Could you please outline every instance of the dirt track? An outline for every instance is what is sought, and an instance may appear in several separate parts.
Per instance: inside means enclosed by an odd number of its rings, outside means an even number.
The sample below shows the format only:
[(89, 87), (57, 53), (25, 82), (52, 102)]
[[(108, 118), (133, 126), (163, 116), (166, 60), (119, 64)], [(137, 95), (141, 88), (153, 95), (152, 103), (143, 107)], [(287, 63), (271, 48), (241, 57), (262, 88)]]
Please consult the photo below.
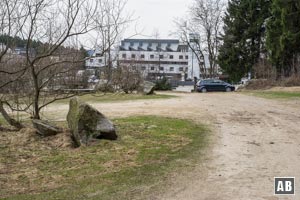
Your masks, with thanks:
[[(249, 199), (253, 200), (264, 199), (300, 199), (300, 101), (291, 101), (287, 102), (275, 100), (268, 100), (256, 97), (243, 95), (238, 93), (208, 93), (206, 94), (175, 94), (181, 97), (165, 100), (152, 100), (116, 103), (93, 104), (100, 110), (109, 117), (120, 117), (132, 115), (160, 115), (192, 119), (201, 122), (208, 123), (213, 126), (212, 144), (208, 154), (208, 158), (193, 171), (183, 176), (179, 175), (172, 178), (172, 182), (163, 194), (156, 194), (150, 199), (189, 200), (199, 200), (204, 199), (215, 200)], [(296, 197), (274, 197), (273, 180), (274, 176), (288, 176), (296, 177)], [(55, 119), (62, 118), (66, 115), (67, 105), (47, 108), (51, 112), (55, 108)]]

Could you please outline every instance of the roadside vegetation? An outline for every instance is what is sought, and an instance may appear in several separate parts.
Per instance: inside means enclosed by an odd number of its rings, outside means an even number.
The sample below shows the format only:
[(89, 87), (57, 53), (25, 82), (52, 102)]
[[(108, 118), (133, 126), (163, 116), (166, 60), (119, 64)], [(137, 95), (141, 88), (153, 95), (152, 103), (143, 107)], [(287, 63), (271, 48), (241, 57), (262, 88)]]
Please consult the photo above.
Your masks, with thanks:
[(280, 91), (272, 91), (255, 90), (251, 91), (247, 91), (243, 92), (243, 93), (252, 95), (269, 99), (287, 99), (291, 100), (292, 99), (300, 99), (300, 92), (296, 92)]
[(169, 173), (182, 169), (187, 166), (191, 165), (192, 161), (200, 158), (207, 143), (208, 127), (185, 120), (152, 116), (134, 117), (113, 120), (118, 129), (119, 139), (115, 142), (102, 140), (97, 141), (94, 145), (77, 149), (72, 148), (69, 132), (48, 138), (39, 138), (32, 129), (23, 129), (19, 132), (6, 133), (0, 132), (0, 198), (13, 199), (131, 199), (142, 196), (155, 189), (165, 181)]
[(269, 99), (299, 99), (300, 97), (300, 87), (298, 86), (300, 82), (300, 79), (293, 78), (289, 78), (289, 79), (278, 81), (273, 81), (265, 79), (255, 79), (250, 81), (245, 87), (241, 89), (242, 93), (250, 95), (252, 95)]

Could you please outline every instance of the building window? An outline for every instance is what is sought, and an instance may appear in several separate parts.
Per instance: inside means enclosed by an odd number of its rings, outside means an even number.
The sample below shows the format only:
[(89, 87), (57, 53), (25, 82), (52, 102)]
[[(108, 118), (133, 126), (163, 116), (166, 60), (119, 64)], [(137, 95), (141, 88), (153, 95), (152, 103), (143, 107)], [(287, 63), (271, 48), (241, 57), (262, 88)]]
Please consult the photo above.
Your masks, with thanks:
[(102, 55), (98, 53), (97, 52), (96, 57), (100, 57)]
[(133, 53), (131, 56), (132, 59), (135, 59), (136, 57), (135, 53), (134, 55)]
[(95, 61), (92, 59), (90, 59), (90, 63), (93, 63)]
[(145, 68), (147, 67), (143, 66), (142, 65), (141, 70), (145, 71), (147, 69)]
[(101, 63), (102, 63), (102, 59), (98, 59), (98, 62)]
[(159, 55), (159, 58), (162, 59), (165, 57), (163, 55)]
[(152, 72), (153, 71), (155, 70), (155, 67), (152, 67), (150, 68)]
[(122, 58), (126, 59), (124, 58), (126, 58), (126, 54), (122, 54)]
[(183, 67), (181, 67), (180, 66), (179, 71), (183, 71)]
[(169, 58), (172, 59), (175, 57), (172, 55), (170, 55)]
[(180, 54), (179, 59), (183, 59), (183, 55), (181, 55)]
[(160, 67), (160, 69), (159, 67), (160, 71), (164, 71), (164, 67)]
[(174, 67), (170, 67), (170, 71), (174, 72), (172, 71), (174, 71)]
[(154, 59), (154, 55), (150, 55), (150, 59)]
[(185, 57), (185, 59), (188, 59), (189, 58), (187, 54)]
[(145, 55), (143, 54), (140, 56), (143, 60), (145, 57)]

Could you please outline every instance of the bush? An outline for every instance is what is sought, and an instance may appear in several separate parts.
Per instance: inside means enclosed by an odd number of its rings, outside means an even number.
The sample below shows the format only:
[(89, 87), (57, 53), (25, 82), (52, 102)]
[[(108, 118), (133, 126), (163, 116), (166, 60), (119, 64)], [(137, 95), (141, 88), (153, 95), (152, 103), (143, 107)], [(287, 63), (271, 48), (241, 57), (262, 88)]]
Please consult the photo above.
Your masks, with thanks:
[(142, 74), (136, 66), (132, 65), (126, 66), (127, 65), (123, 66), (117, 66), (119, 67), (115, 70), (114, 71), (112, 78), (112, 84), (117, 90), (121, 90), (127, 94), (130, 93), (132, 93), (139, 90), (143, 81), (143, 77)]
[(254, 79), (250, 81), (249, 82), (246, 86), (245, 88), (251, 90), (269, 89), (273, 87), (287, 87), (300, 86), (300, 76), (290, 76), (292, 77), (281, 79), (282, 80), (268, 79)]
[(164, 77), (160, 80), (156, 81), (155, 90), (161, 90), (165, 91), (168, 90), (172, 90), (172, 86), (167, 79), (167, 78)]
[(292, 76), (290, 77), (285, 79), (281, 81), (281, 86), (290, 87), (296, 86), (300, 86), (300, 76)]
[(271, 79), (252, 79), (254, 80), (250, 80), (245, 87), (245, 89), (254, 90), (266, 89), (270, 89), (272, 87), (278, 86), (277, 85), (276, 81), (275, 81)]

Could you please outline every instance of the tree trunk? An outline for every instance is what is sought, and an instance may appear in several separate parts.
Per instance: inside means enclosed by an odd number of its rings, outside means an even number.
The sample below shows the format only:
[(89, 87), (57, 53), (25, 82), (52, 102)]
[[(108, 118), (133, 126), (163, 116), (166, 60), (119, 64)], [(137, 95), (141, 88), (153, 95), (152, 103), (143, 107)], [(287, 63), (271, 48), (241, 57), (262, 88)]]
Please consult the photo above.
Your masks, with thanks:
[(282, 74), (282, 68), (281, 63), (280, 65), (277, 61), (276, 68), (276, 78), (277, 82), (279, 80), (281, 80)]
[(19, 130), (25, 127), (24, 125), (23, 125), (19, 122), (9, 116), (4, 107), (3, 102), (0, 102), (0, 112), (6, 121), (12, 126), (18, 129)]
[(34, 86), (34, 92), (33, 109), (33, 118), (36, 119), (40, 119), (40, 118), (39, 111), (40, 113), (39, 104), (40, 91), (39, 87), (38, 78), (35, 72), (34, 66), (31, 66), (31, 75), (33, 80)]

